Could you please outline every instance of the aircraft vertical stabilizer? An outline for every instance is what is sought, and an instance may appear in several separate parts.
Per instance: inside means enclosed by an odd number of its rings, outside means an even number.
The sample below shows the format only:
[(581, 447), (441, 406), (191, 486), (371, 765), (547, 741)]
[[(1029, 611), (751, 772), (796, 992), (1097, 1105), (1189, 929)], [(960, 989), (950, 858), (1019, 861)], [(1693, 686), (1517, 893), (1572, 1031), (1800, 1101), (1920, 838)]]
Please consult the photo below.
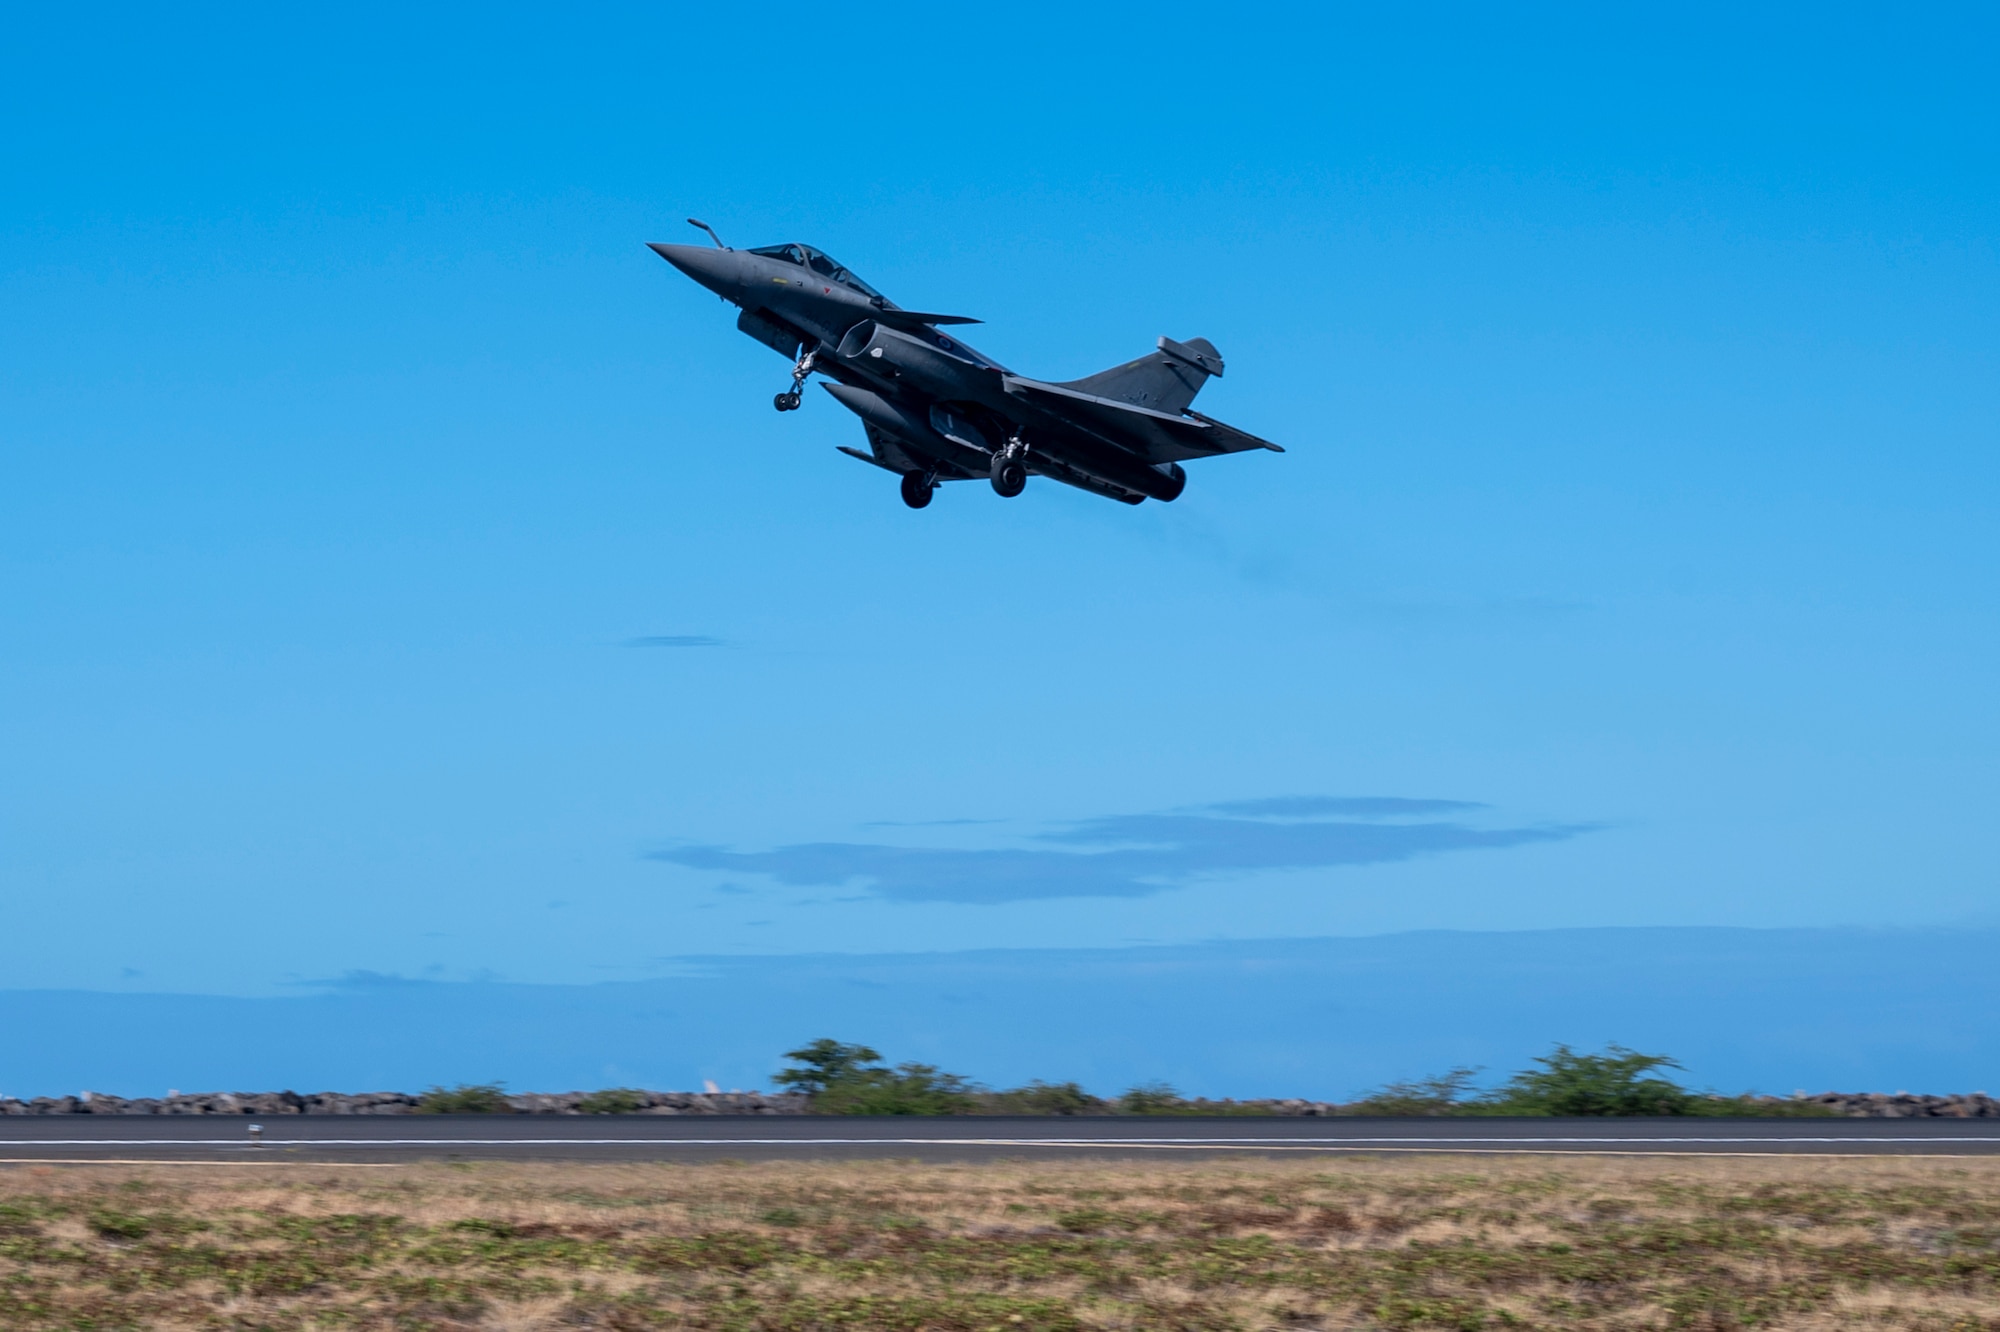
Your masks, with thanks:
[(1199, 337), (1183, 343), (1162, 336), (1156, 352), (1114, 368), (1063, 385), (1095, 396), (1125, 402), (1170, 414), (1177, 414), (1186, 409), (1209, 377), (1223, 374), (1223, 360), (1214, 345)]

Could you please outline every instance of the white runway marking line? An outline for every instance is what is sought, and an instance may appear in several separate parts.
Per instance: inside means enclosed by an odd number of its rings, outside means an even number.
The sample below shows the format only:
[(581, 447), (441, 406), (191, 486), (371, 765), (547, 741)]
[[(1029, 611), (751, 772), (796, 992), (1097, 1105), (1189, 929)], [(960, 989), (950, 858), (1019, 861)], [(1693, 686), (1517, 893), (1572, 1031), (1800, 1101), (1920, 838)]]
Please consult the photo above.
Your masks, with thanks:
[(911, 1138), (864, 1137), (784, 1138), (267, 1138), (254, 1145), (243, 1138), (59, 1139), (0, 1139), (0, 1149), (35, 1147), (231, 1147), (253, 1152), (279, 1147), (536, 1146), (621, 1146), (644, 1147), (703, 1146), (953, 1146), (1032, 1147), (1278, 1148), (1293, 1150), (1438, 1150), (1520, 1150), (1536, 1146), (1792, 1144), (1835, 1145), (1912, 1144), (1950, 1145), (2000, 1143), (2000, 1135), (1900, 1136), (1661, 1136), (1533, 1136), (1511, 1137), (1417, 1136), (1349, 1137)]
[[(1334, 1142), (1306, 1146), (1292, 1145), (1265, 1146), (1229, 1143), (1163, 1143), (1137, 1142), (1108, 1144), (1149, 1151), (1231, 1151), (1253, 1153), (1260, 1151), (1335, 1154), (1421, 1154), (1610, 1156), (1741, 1157), (1858, 1159), (1899, 1154), (1891, 1151), (1848, 1152), (1798, 1151), (1703, 1150), (1681, 1147), (1633, 1148), (1555, 1147), (1539, 1145), (1550, 1140), (1529, 1139), (1504, 1147), (1388, 1146), (1355, 1146)], [(1904, 1154), (1947, 1159), (1989, 1159), (1993, 1153), (1927, 1151)], [(1052, 1143), (1044, 1140), (1038, 1145), (1088, 1147), (1108, 1145), (1101, 1142)], [(1883, 1140), (1895, 1145), (1914, 1140)]]

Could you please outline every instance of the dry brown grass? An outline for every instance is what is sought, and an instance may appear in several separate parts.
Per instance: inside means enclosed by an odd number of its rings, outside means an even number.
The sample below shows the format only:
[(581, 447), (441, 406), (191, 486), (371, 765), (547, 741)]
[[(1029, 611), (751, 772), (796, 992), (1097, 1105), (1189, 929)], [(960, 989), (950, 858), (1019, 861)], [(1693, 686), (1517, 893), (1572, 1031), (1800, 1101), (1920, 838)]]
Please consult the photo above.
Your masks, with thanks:
[(1117, 1164), (428, 1165), (372, 1171), (293, 1166), (190, 1168), (0, 1167), (0, 1329), (484, 1329), (531, 1332), (562, 1328), (1014, 1332), (1349, 1328), (1848, 1329), (2000, 1332), (2000, 1159), (1751, 1159), (1349, 1158)]

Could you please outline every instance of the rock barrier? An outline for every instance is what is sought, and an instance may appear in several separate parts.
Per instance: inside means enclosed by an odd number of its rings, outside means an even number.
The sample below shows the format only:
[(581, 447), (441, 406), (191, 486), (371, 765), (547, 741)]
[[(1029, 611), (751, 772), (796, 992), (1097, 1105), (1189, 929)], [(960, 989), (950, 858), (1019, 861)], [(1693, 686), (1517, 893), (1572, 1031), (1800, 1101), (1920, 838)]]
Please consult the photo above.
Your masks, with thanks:
[[(300, 1094), (286, 1091), (261, 1093), (205, 1093), (129, 1099), (95, 1093), (28, 1100), (0, 1098), (0, 1116), (43, 1115), (144, 1115), (277, 1117), (287, 1115), (394, 1115), (420, 1113), (421, 1096), (397, 1092)], [(808, 1098), (799, 1093), (633, 1091), (619, 1093), (617, 1109), (605, 1109), (604, 1092), (524, 1093), (502, 1097), (504, 1113), (542, 1115), (628, 1114), (647, 1115), (803, 1115), (811, 1113)], [(1932, 1095), (1830, 1092), (1789, 1098), (1755, 1098), (1778, 1112), (1788, 1106), (1817, 1105), (1846, 1118), (2000, 1119), (2000, 1100), (1983, 1093), (1942, 1096)], [(1341, 1104), (1298, 1099), (1182, 1102), (1177, 1113), (1303, 1117), (1353, 1114), (1353, 1108)], [(1085, 1113), (1116, 1113), (1108, 1109)]]
[(1877, 1093), (1831, 1093), (1791, 1098), (1793, 1102), (1822, 1105), (1846, 1117), (1885, 1118), (2000, 1118), (2000, 1101), (1982, 1092), (1947, 1096), (1917, 1095), (1899, 1091), (1893, 1094)]
[[(189, 1115), (274, 1117), (288, 1115), (393, 1115), (419, 1113), (421, 1096), (397, 1092), (301, 1094), (285, 1091), (272, 1093), (204, 1093), (128, 1099), (94, 1093), (27, 1100), (0, 1098), (0, 1115)], [(806, 1097), (796, 1093), (770, 1094), (751, 1092), (705, 1093), (634, 1091), (618, 1113), (646, 1115), (773, 1115), (806, 1113)], [(528, 1093), (503, 1097), (507, 1114), (578, 1115), (594, 1112), (582, 1107), (593, 1093)]]

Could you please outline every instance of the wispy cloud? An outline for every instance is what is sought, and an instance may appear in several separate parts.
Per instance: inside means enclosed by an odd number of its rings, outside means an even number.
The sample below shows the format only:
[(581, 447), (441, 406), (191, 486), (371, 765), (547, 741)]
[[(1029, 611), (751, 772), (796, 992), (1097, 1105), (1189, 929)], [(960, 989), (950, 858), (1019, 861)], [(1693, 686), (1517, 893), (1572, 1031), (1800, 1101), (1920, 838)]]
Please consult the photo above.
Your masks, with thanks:
[(1462, 801), (1297, 796), (1222, 804), (1190, 812), (1111, 816), (1078, 822), (1035, 837), (1049, 846), (982, 849), (932, 848), (837, 842), (798, 844), (750, 853), (700, 844), (652, 852), (652, 858), (694, 869), (766, 876), (796, 888), (854, 884), (890, 901), (986, 904), (1051, 898), (1149, 896), (1207, 877), (1259, 871), (1326, 868), (1395, 862), (1444, 852), (1497, 849), (1565, 840), (1593, 830), (1594, 824), (1551, 824), (1494, 828), (1422, 815), (1472, 812), (1483, 807)]
[(625, 640), (624, 646), (642, 648), (700, 648), (725, 646), (724, 641), (715, 637), (704, 635), (657, 635), (637, 637)]
[(1308, 818), (1327, 815), (1343, 815), (1361, 817), (1386, 817), (1465, 813), (1486, 808), (1482, 803), (1443, 799), (1418, 799), (1395, 797), (1342, 797), (1295, 795), (1219, 803), (1201, 807), (1214, 813), (1251, 818)]

